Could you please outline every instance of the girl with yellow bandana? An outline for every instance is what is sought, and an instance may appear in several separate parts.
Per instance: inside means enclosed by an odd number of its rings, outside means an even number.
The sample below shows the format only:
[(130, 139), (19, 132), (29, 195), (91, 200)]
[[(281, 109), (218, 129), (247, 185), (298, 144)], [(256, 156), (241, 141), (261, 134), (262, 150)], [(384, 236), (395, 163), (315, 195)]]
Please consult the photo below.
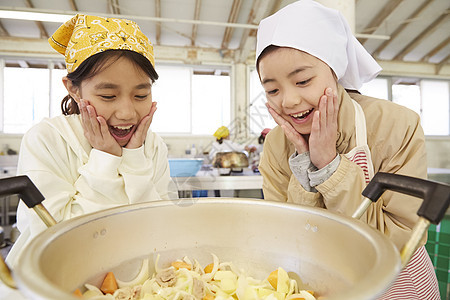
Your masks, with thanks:
[[(135, 23), (129, 20), (77, 15), (60, 27), (49, 40), (50, 45), (64, 56), (68, 73), (63, 82), (68, 92), (62, 103), (63, 115), (43, 121), (32, 128), (24, 135), (19, 155), (18, 173), (28, 175), (45, 197), (44, 204), (58, 222), (80, 215), (121, 205), (149, 201), (175, 198), (177, 194), (170, 176), (167, 157), (168, 150), (162, 139), (149, 129), (156, 109), (156, 102), (152, 101), (152, 85), (158, 76), (154, 68), (153, 46)], [(43, 222), (21, 202), (17, 212), (17, 225), (21, 234), (7, 258), (9, 265), (13, 267), (19, 252), (31, 238), (46, 228)]]

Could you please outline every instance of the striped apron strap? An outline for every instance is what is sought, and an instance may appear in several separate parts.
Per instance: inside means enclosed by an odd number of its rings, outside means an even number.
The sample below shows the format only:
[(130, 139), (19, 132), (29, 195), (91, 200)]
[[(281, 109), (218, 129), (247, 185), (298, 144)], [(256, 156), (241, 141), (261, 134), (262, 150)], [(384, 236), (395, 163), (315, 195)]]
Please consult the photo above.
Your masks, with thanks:
[(372, 162), (370, 150), (367, 144), (367, 134), (365, 116), (363, 111), (361, 107), (357, 102), (352, 99), (352, 101), (355, 111), (355, 115), (356, 147), (347, 153), (343, 155), (355, 163), (363, 170), (366, 183), (368, 183), (373, 178), (374, 174), (373, 164)]
[[(396, 280), (388, 290), (379, 300), (440, 300), (439, 289), (435, 271), (424, 245), (416, 251), (407, 265), (400, 273)], [(353, 104), (355, 109), (356, 147), (346, 154), (344, 154), (347, 158), (357, 164), (363, 170), (366, 183), (370, 181), (374, 175), (373, 164), (371, 158), (371, 154), (367, 144), (367, 138), (365, 116), (360, 105), (353, 100)]]

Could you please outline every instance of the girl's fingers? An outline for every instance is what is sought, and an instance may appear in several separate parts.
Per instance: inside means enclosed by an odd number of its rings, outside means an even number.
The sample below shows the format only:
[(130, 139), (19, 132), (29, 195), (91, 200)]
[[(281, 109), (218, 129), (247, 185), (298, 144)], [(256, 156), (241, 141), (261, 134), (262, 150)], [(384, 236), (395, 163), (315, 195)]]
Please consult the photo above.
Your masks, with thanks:
[(333, 93), (333, 122), (337, 123), (338, 115), (339, 106), (338, 103), (338, 98), (336, 93)]
[(150, 110), (149, 117), (150, 115), (150, 120), (148, 125), (150, 126), (151, 123), (153, 119), (154, 113), (156, 112), (157, 108), (157, 104), (158, 103), (154, 102), (153, 101), (152, 106)]
[(102, 138), (103, 138), (107, 137), (110, 133), (109, 134), (109, 129), (105, 119), (101, 116), (99, 116), (96, 118), (97, 124), (97, 126), (99, 126), (100, 131)]
[(328, 98), (327, 113), (327, 120), (328, 125), (332, 125), (335, 121), (335, 115), (337, 120), (336, 108), (337, 104), (337, 95), (333, 92), (331, 88), (328, 88), (327, 91)]
[(156, 113), (157, 107), (157, 103), (155, 102), (153, 102), (149, 114), (142, 119), (137, 129), (138, 130), (140, 130), (144, 137), (144, 140), (146, 135), (146, 134), (152, 122), (155, 111)]
[(147, 131), (150, 126), (151, 121), (151, 117), (149, 114), (142, 119), (137, 128), (135, 134), (138, 138), (142, 138)]
[(333, 103), (334, 94), (331, 88), (327, 88), (326, 92), (327, 100), (327, 104), (326, 108), (327, 114), (327, 125), (331, 124), (334, 115), (333, 110), (334, 112), (334, 101)]
[(321, 97), (319, 105), (319, 111), (320, 113), (318, 114), (320, 123), (320, 128), (325, 128), (327, 124), (327, 113), (328, 99), (326, 95), (325, 95)]
[(89, 115), (89, 120), (91, 124), (91, 125), (94, 129), (98, 127), (97, 115), (95, 110), (93, 106), (89, 105), (87, 107), (88, 117)]
[(82, 121), (83, 127), (87, 126), (88, 118), (89, 120), (88, 113), (86, 107), (86, 101), (84, 100), (80, 100), (80, 105), (79, 110), (80, 108), (80, 114), (82, 118)]
[(309, 150), (308, 144), (307, 143), (301, 134), (300, 134), (288, 123), (281, 125), (282, 130), (283, 129), (284, 133), (288, 139), (289, 140), (293, 143), (295, 148), (298, 153), (303, 153)]
[(88, 101), (84, 100), (81, 100), (81, 106), (80, 110), (82, 119), (82, 124), (86, 134), (91, 135), (95, 134), (94, 133), (92, 126), (92, 123), (88, 107), (89, 105)]
[(285, 119), (280, 116), (274, 109), (269, 106), (268, 105), (268, 110), (271, 115), (277, 124), (281, 126), (282, 125), (288, 123)]
[(315, 111), (313, 117), (311, 128), (311, 136), (317, 137), (320, 136), (320, 132), (321, 128), (324, 128), (321, 125), (321, 115), (322, 115), (320, 111)]

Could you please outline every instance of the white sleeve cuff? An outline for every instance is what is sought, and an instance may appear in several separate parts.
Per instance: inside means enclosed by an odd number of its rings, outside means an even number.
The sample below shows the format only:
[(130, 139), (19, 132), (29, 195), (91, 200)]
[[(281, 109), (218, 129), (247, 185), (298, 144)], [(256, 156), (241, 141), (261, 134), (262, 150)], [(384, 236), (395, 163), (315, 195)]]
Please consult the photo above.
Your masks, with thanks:
[(92, 149), (90, 153), (89, 158), (87, 165), (87, 169), (88, 169), (90, 173), (95, 174), (112, 178), (118, 176), (118, 168), (122, 160), (122, 157), (116, 156), (96, 149)]
[(314, 187), (324, 182), (333, 175), (333, 174), (337, 169), (340, 163), (341, 158), (339, 154), (337, 154), (335, 158), (327, 165), (321, 169), (317, 170), (317, 168), (314, 170), (308, 170), (308, 174), (309, 180), (311, 186)]
[(316, 169), (314, 165), (312, 164), (310, 159), (309, 152), (305, 152), (301, 154), (294, 152), (289, 159), (289, 165), (291, 170), (296, 178), (305, 190), (309, 192), (316, 192), (316, 190), (311, 187), (310, 180), (308, 176), (308, 170), (312, 169)]
[(126, 166), (125, 168), (128, 170), (140, 170), (146, 168), (148, 163), (144, 152), (144, 144), (140, 147), (134, 149), (122, 148), (122, 156), (123, 160), (122, 165)]

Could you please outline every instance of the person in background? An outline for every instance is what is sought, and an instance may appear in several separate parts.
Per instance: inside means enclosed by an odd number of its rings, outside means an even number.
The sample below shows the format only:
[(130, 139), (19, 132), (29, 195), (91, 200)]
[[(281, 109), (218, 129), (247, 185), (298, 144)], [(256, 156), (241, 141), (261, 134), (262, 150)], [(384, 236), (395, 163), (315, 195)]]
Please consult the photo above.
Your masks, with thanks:
[[(176, 198), (177, 194), (170, 176), (167, 147), (161, 138), (149, 129), (156, 110), (156, 104), (152, 98), (152, 85), (159, 76), (155, 70), (153, 47), (136, 23), (125, 19), (106, 18), (79, 14), (61, 26), (48, 41), (56, 51), (64, 55), (68, 74), (62, 80), (69, 94), (62, 101), (62, 115), (49, 119), (45, 119), (30, 129), (23, 137), (19, 153), (18, 174), (28, 176), (45, 197), (43, 204), (58, 222), (89, 213), (122, 205), (147, 201)], [(20, 202), (17, 212), (17, 226), (21, 234), (8, 255), (7, 261), (12, 268), (21, 250), (32, 237), (44, 230), (45, 226), (35, 213)]]
[[(427, 172), (424, 133), (420, 125), (420, 118), (415, 112), (394, 103), (361, 95), (358, 91), (362, 84), (371, 80), (381, 71), (380, 67), (353, 35), (347, 23), (340, 13), (311, 0), (300, 0), (285, 7), (273, 15), (261, 21), (257, 34), (256, 66), (263, 87), (266, 93), (268, 110), (278, 124), (266, 137), (263, 156), (259, 168), (263, 178), (264, 198), (268, 200), (285, 201), (305, 205), (325, 208), (336, 213), (351, 216), (362, 201), (362, 191), (375, 173), (380, 171), (407, 175), (426, 179)], [(381, 231), (400, 250), (409, 238), (418, 218), (416, 213), (423, 200), (387, 190), (378, 201), (370, 206), (360, 220)], [(437, 281), (433, 266), (424, 246), (425, 240), (390, 288), (378, 299), (440, 299)]]
[(258, 148), (255, 150), (259, 153), (262, 153), (263, 151), (263, 146), (265, 139), (267, 135), (270, 131), (272, 129), (268, 128), (266, 128), (262, 130), (259, 137), (258, 138), (258, 144), (256, 148)]
[(245, 150), (246, 154), (253, 151), (257, 149), (255, 149), (236, 143), (230, 140), (230, 134), (229, 129), (225, 126), (220, 126), (213, 135), (217, 139), (213, 143), (210, 150), (209, 155), (211, 162), (217, 152), (225, 152), (229, 151), (244, 152)]
[(258, 136), (258, 144), (253, 146), (256, 150), (250, 154), (250, 159), (249, 157), (251, 169), (256, 173), (260, 173), (258, 168), (259, 164), (263, 151), (263, 147), (266, 135), (270, 132), (271, 128), (266, 128), (261, 131), (259, 138)]

